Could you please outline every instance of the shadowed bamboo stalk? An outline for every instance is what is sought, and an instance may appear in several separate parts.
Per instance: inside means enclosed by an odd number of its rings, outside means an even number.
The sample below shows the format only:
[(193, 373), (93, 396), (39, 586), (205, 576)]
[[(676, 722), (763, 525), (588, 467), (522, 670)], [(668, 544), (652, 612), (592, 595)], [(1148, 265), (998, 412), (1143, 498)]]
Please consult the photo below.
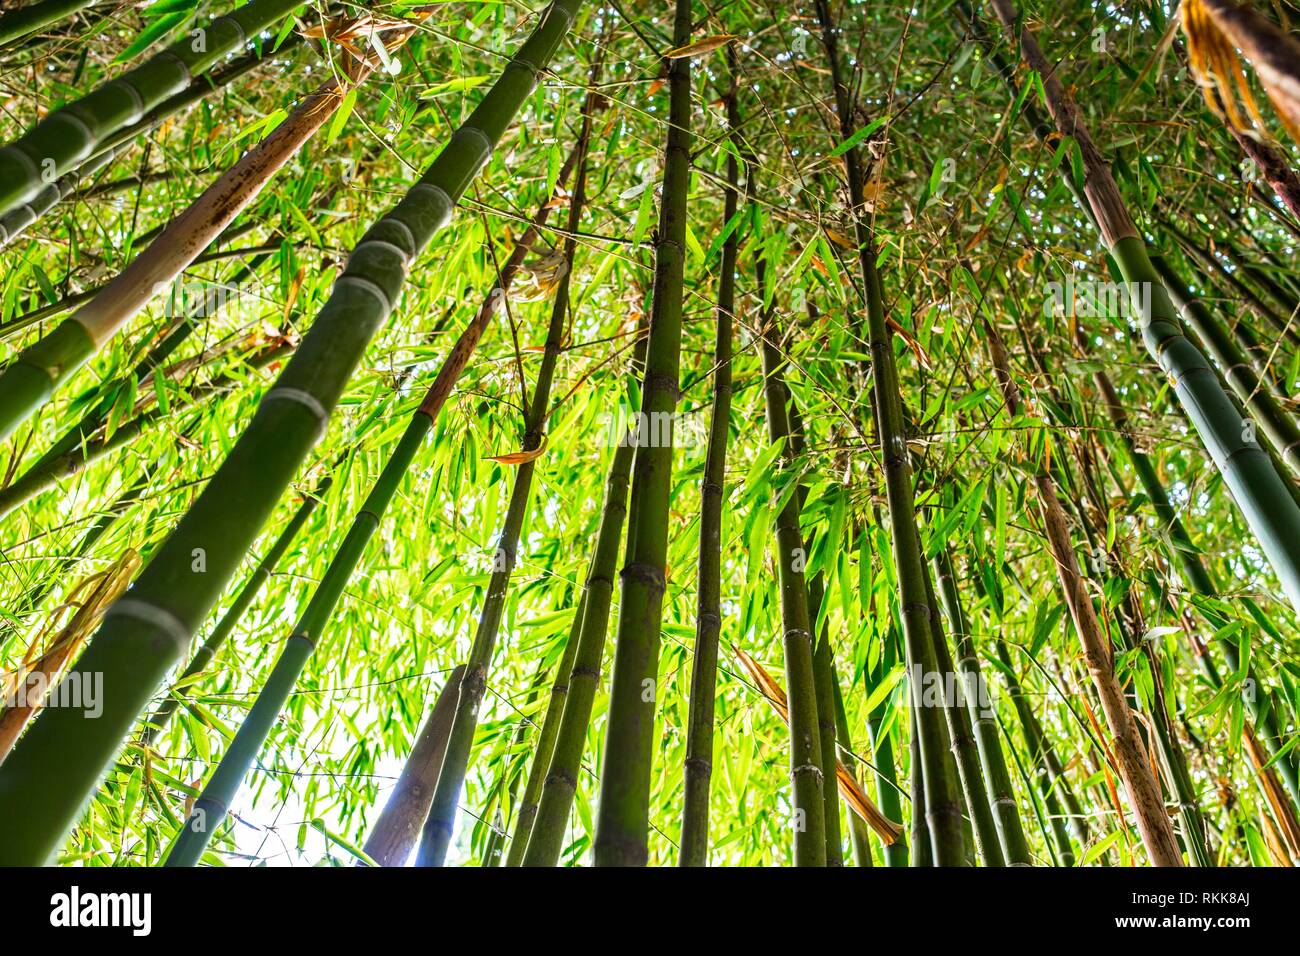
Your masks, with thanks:
[(444, 757), (460, 681), (464, 671), (463, 665), (458, 665), (450, 672), (419, 733), (393, 790), (364, 844), (364, 852), (382, 867), (403, 867), (416, 844), (433, 795), (433, 791)]
[(0, 149), (0, 216), (35, 197), (46, 184), (61, 177), (104, 147), (107, 140), (164, 101), (182, 92), (192, 80), (268, 27), (275, 24), (300, 4), (300, 0), (254, 0), (235, 11), (210, 21), (208, 25), (85, 96), (48, 114), (23, 137)]
[[(852, 736), (834, 662), (832, 661), (831, 674), (834, 703), (836, 740), (844, 757), (844, 763), (855, 783), (861, 785), (862, 781), (854, 763), (848, 763), (856, 758), (853, 751)], [(850, 835), (855, 863), (858, 867), (870, 867), (874, 865), (870, 843), (870, 827), (855, 814), (849, 812)], [(903, 842), (901, 833), (895, 842)]]
[[(454, 832), (460, 794), (467, 774), (480, 707), (484, 693), (515, 564), (523, 524), (527, 516), (536, 464), (534, 454), (518, 466), (503, 524), (494, 551), (493, 570), (460, 687), (457, 708), (445, 758), (417, 855), (417, 866), (443, 866)], [(524, 423), (522, 447), (525, 455), (542, 450), (550, 407), (550, 396), (570, 309), (571, 286), (577, 234), (586, 202), (586, 171), (593, 117), (602, 99), (594, 91), (585, 99), (581, 127), (574, 149), (576, 168), (567, 219), (563, 272), (556, 290), (542, 359)], [(602, 55), (598, 53), (589, 76), (593, 88), (599, 83)]]
[[(1058, 498), (1055, 480), (1041, 464), (1035, 465), (1033, 479), (1037, 493), (1048, 549), (1056, 568), (1063, 598), (1071, 615), (1089, 673), (1113, 738), (1113, 751), (1139, 830), (1154, 866), (1182, 866), (1182, 860), (1147, 753), (1139, 735), (1135, 719), (1114, 674), (1109, 638), (1104, 634), (1078, 564), (1066, 517)], [(1012, 377), (1005, 347), (996, 328), (981, 311), (986, 344), (1007, 411), (1013, 418), (1021, 414), (1022, 398)]]
[(1032, 859), (1021, 822), (1012, 782), (1002, 749), (996, 716), (979, 664), (978, 657), (957, 586), (951, 555), (945, 546), (933, 559), (933, 568), (944, 610), (956, 643), (958, 658), (956, 663), (964, 689), (965, 703), (973, 730), (981, 764), (988, 803), (992, 810), (1004, 861), (1008, 866), (1030, 866)]
[[(803, 572), (806, 550), (800, 523), (800, 494), (789, 494), (776, 518), (774, 544), (780, 595), (784, 659), (789, 706), (791, 803), (793, 809), (794, 859), (797, 866), (826, 866), (827, 859), (826, 805), (823, 790), (832, 783), (823, 776), (821, 732), (807, 587)], [(783, 446), (779, 456), (780, 468), (789, 474), (795, 457), (787, 391), (782, 372), (784, 363), (778, 349), (770, 311), (763, 324), (760, 350), (764, 380), (764, 394), (769, 442)], [(758, 259), (757, 288), (761, 296), (766, 286), (766, 260)]]
[[(668, 540), (673, 448), (672, 423), (679, 395), (687, 205), (690, 181), (691, 125), (691, 58), (673, 59), (668, 72), (669, 104), (661, 204), (657, 234), (652, 306), (640, 420), (650, 422), (665, 418), (669, 423), (667, 441), (638, 443), (633, 460), (625, 563), (620, 574), (620, 613), (616, 637), (594, 849), (597, 866), (640, 866), (647, 863), (650, 789), (654, 750), (654, 720)], [(690, 0), (676, 0), (673, 47), (683, 47), (690, 42), (692, 23)]]
[[(158, 238), (81, 310), (21, 353), (0, 375), (0, 442), (8, 438), (18, 426), (50, 400), (57, 388), (68, 380), (158, 294), (167, 288), (261, 191), (271, 179), (335, 113), (348, 91), (364, 81), (373, 68), (373, 63), (352, 60), (347, 69), (302, 101), (275, 130), (234, 164), (165, 228)], [(389, 45), (398, 46), (409, 36), (411, 28), (403, 26), (393, 36)]]
[[(919, 706), (924, 683), (942, 676), (938, 671), (927, 594), (929, 572), (920, 550), (915, 511), (912, 469), (907, 448), (899, 379), (894, 357), (892, 337), (887, 326), (873, 232), (865, 210), (865, 172), (857, 145), (844, 151), (847, 180), (848, 205), (854, 222), (859, 272), (866, 305), (866, 337), (872, 360), (872, 404), (884, 468), (894, 561), (897, 575), (910, 682), (915, 706), (913, 732), (918, 735), (924, 776), (924, 805), (935, 866), (961, 866), (965, 858), (959, 783), (948, 773), (948, 733), (942, 708)], [(850, 139), (857, 123), (849, 89), (842, 76), (836, 26), (826, 0), (817, 0), (816, 6), (822, 41), (829, 62), (842, 140)], [(920, 811), (914, 794), (914, 812)]]
[(557, 671), (537, 738), (506, 861), (507, 866), (514, 867), (522, 864), (537, 811), (546, 774), (549, 769), (559, 731), (561, 718), (568, 695), (585, 607), (586, 595), (585, 590), (578, 603)]
[[(883, 814), (891, 821), (901, 826), (904, 819), (902, 807), (902, 795), (898, 785), (891, 732), (882, 732), (882, 725), (888, 701), (886, 697), (868, 715), (867, 723), (874, 770), (877, 782), (877, 799)], [(884, 675), (891, 671), (896, 661), (897, 635), (892, 630), (885, 635), (881, 658), (874, 672), (864, 675), (864, 688), (869, 699)], [(901, 835), (896, 841), (883, 847), (884, 861), (888, 867), (907, 867), (909, 863), (909, 842)], [(922, 799), (915, 790), (911, 796), (917, 800)], [(925, 848), (928, 853), (928, 836)]]
[[(307, 453), (323, 433), (336, 403), (370, 339), (393, 308), (411, 261), (450, 219), (453, 209), (525, 101), (575, 18), (581, 0), (554, 0), (532, 34), (418, 183), (364, 235), (299, 349), (220, 468), (138, 578), (128, 597), (109, 609), (97, 639), (75, 668), (104, 674), (104, 709), (98, 721), (87, 721), (79, 711), (63, 709), (43, 712), (0, 770), (0, 863), (39, 865), (55, 851), (136, 718), (213, 605)], [(195, 549), (201, 549), (206, 561), (203, 573), (195, 571)]]
[[(1046, 93), (1049, 110), (1061, 135), (1073, 138), (1079, 148), (1084, 172), (1084, 194), (1103, 242), (1131, 289), (1144, 343), (1151, 355), (1171, 378), (1180, 401), (1293, 604), (1300, 609), (1300, 509), (1266, 452), (1249, 437), (1243, 418), (1231, 402), (1204, 356), (1183, 334), (1177, 311), (1150, 261), (1146, 249), (1109, 169), (1077, 108), (1043, 54), (1032, 32), (1021, 26), (1009, 0), (992, 0), (993, 6), (1028, 66), (1038, 72)], [(1156, 854), (1167, 861), (1167, 852)]]
[[(684, 773), (684, 789), (679, 866), (705, 866), (707, 861), (709, 822), (709, 799), (713, 760), (714, 721), (719, 638), (721, 627), (721, 554), (726, 458), (732, 396), (732, 328), (735, 304), (735, 277), (740, 228), (730, 233), (723, 244), (717, 298), (713, 383), (713, 402), (701, 496), (696, 637), (693, 652)], [(739, 164), (734, 150), (727, 154), (723, 223), (731, 223), (739, 206)], [(727, 124), (730, 135), (737, 136), (740, 128), (734, 47), (728, 47), (730, 86), (726, 96)]]

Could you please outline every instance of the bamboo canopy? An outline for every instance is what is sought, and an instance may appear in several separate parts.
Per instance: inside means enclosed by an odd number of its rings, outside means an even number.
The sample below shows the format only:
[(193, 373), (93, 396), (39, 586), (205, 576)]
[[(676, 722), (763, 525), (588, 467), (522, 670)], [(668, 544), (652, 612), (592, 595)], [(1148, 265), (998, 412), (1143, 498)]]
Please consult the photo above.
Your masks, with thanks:
[(1074, 2), (580, 3), (334, 5), (268, 0), (119, 4), (35, 0), (0, 17), (0, 865), (233, 866), (1296, 867), (1300, 860), (1300, 150), (1294, 5), (1225, 0), (1100, 6)]

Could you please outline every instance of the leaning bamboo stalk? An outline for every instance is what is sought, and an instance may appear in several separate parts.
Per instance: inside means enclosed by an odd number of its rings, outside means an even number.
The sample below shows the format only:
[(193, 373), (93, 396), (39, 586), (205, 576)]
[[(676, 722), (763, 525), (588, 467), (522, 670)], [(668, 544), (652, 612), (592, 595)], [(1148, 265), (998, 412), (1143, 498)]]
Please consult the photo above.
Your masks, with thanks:
[[(1049, 554), (1055, 564), (1063, 598), (1071, 616), (1083, 651), (1085, 663), (1113, 738), (1113, 749), (1133, 814), (1154, 866), (1182, 866), (1182, 860), (1154, 773), (1131, 710), (1114, 675), (1109, 638), (1104, 634), (1079, 567), (1066, 518), (1058, 497), (1056, 483), (1049, 471), (1040, 465), (1033, 476)], [(987, 346), (1008, 413), (1014, 417), (1020, 415), (1023, 401), (1012, 377), (1005, 347), (994, 324), (985, 317), (983, 324)]]
[(108, 139), (171, 97), (181, 93), (192, 80), (233, 51), (244, 46), (257, 33), (278, 22), (298, 5), (300, 0), (253, 0), (233, 13), (216, 18), (205, 27), (87, 95), (46, 115), (40, 122), (22, 137), (0, 149), (0, 216), (35, 197), (45, 185), (62, 176), (103, 148)]
[[(822, 771), (823, 752), (807, 587), (803, 570), (806, 551), (799, 518), (800, 500), (798, 493), (790, 494), (776, 518), (774, 546), (780, 597), (784, 663), (789, 691), (790, 773), (794, 839), (794, 861), (797, 866), (826, 866), (827, 856), (824, 788), (831, 786)], [(783, 469), (789, 471), (793, 457), (791, 425), (780, 356), (768, 315), (761, 332), (760, 352), (764, 379), (764, 400), (769, 442), (783, 446), (780, 456)], [(766, 288), (766, 261), (759, 258), (757, 290)]]
[(506, 866), (515, 867), (522, 864), (534, 821), (537, 815), (542, 790), (555, 748), (564, 707), (567, 701), (574, 664), (577, 654), (586, 598), (585, 591), (579, 601), (556, 673), (537, 738), (506, 861)]
[(992, 0), (993, 6), (1028, 66), (1038, 72), (1046, 91), (1049, 110), (1061, 134), (1075, 139), (1084, 165), (1084, 194), (1102, 239), (1128, 284), (1140, 316), (1141, 335), (1150, 354), (1173, 380), (1176, 393), (1290, 599), (1293, 606), (1300, 608), (1300, 509), (1266, 452), (1249, 437), (1243, 421), (1203, 355), (1183, 334), (1178, 313), (1151, 262), (1114, 179), (1078, 109), (1040, 49), (1032, 32), (1020, 25), (1009, 0)]
[(0, 48), (29, 35), (71, 16), (92, 5), (99, 0), (41, 0), (6, 12), (0, 16)]
[[(704, 866), (707, 862), (710, 782), (712, 774), (715, 704), (719, 637), (721, 629), (721, 545), (726, 459), (732, 396), (732, 328), (735, 305), (735, 279), (740, 229), (734, 229), (723, 243), (718, 283), (713, 381), (713, 399), (701, 493), (697, 618), (690, 687), (679, 864), (683, 866)], [(734, 150), (728, 152), (722, 222), (730, 223), (739, 206), (739, 164)], [(726, 97), (727, 124), (730, 135), (738, 135), (740, 127), (734, 48), (728, 46), (728, 63), (731, 80)]]
[[(343, 76), (336, 76), (300, 103), (273, 132), (240, 159), (164, 229), (154, 242), (82, 309), (23, 352), (0, 375), (0, 442), (8, 438), (14, 430), (50, 399), (57, 388), (65, 382), (158, 294), (169, 286), (260, 192), (275, 174), (300, 151), (303, 146), (339, 108), (348, 90), (365, 80), (373, 66), (355, 61)], [(407, 27), (395, 36), (398, 45), (410, 34)]]
[(449, 674), (426, 719), (381, 814), (368, 835), (363, 848), (365, 853), (378, 864), (385, 867), (400, 867), (405, 864), (416, 844), (433, 795), (433, 791), (444, 757), (460, 681), (464, 671), (463, 665), (457, 665)]
[(965, 691), (965, 700), (984, 772), (987, 801), (992, 809), (1005, 864), (1011, 866), (1032, 866), (1031, 855), (1021, 822), (1012, 782), (1001, 744), (997, 721), (981, 670), (969, 623), (962, 604), (950, 553), (945, 546), (933, 560), (935, 577), (938, 583), (941, 600), (957, 645), (957, 666)]
[[(652, 422), (665, 415), (670, 423), (668, 441), (640, 443), (635, 452), (629, 501), (626, 559), (621, 573), (620, 610), (615, 647), (594, 850), (597, 866), (643, 866), (648, 860), (649, 807), (654, 749), (654, 720), (667, 555), (673, 450), (671, 424), (679, 396), (687, 209), (691, 151), (691, 58), (682, 57), (672, 60), (668, 73), (669, 103), (662, 196), (655, 250), (654, 288), (640, 420)], [(689, 43), (693, 24), (690, 0), (677, 0), (672, 41), (677, 49)]]
[[(105, 713), (91, 725), (66, 711), (43, 713), (0, 770), (0, 862), (39, 864), (55, 851), (134, 722), (225, 586), (307, 453), (324, 432), (333, 409), (372, 335), (392, 310), (411, 262), (449, 220), (457, 203), (527, 99), (576, 16), (581, 0), (554, 0), (532, 34), (418, 183), (364, 235), (295, 355), (220, 468), (139, 577), (129, 596), (110, 609), (99, 632), (112, 639), (95, 641), (76, 667), (105, 673)], [(204, 574), (192, 571), (194, 549), (202, 548), (207, 562)]]
[[(566, 322), (570, 314), (570, 296), (577, 237), (586, 201), (586, 171), (593, 118), (603, 99), (593, 91), (585, 100), (581, 128), (574, 147), (576, 162), (573, 190), (568, 212), (562, 264), (538, 374), (524, 423), (522, 448), (526, 459), (518, 467), (502, 527), (494, 551), (493, 570), (462, 680), (448, 748), (417, 855), (417, 866), (443, 866), (454, 831), (460, 793), (467, 773), (482, 700), (516, 561), (520, 537), (529, 507), (537, 457), (544, 447), (545, 431), (550, 414), (551, 391), (564, 339)], [(598, 52), (590, 74), (590, 86), (597, 87), (604, 53)]]

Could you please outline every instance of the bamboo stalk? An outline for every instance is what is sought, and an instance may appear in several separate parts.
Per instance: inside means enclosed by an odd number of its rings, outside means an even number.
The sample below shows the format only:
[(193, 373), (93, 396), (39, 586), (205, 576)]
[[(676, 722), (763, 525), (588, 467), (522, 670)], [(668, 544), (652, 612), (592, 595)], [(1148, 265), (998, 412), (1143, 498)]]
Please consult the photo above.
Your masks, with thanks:
[(205, 27), (87, 95), (48, 114), (20, 139), (0, 148), (0, 216), (35, 197), (46, 184), (60, 178), (103, 147), (105, 141), (167, 99), (183, 91), (192, 80), (233, 51), (243, 47), (255, 34), (278, 22), (299, 5), (299, 0), (253, 0), (237, 10), (213, 20)]
[[(40, 864), (54, 852), (136, 718), (219, 595), (311, 446), (318, 440), (366, 345), (393, 307), (410, 262), (449, 220), (455, 205), (517, 113), (573, 22), (581, 0), (554, 0), (533, 33), (419, 182), (362, 238), (324, 308), (236, 446), (139, 577), (128, 598), (111, 608), (96, 640), (76, 668), (104, 672), (105, 708), (99, 720), (89, 724), (73, 711), (46, 711), (0, 769), (0, 862)], [(205, 556), (205, 571), (195, 572), (195, 548)]]
[[(823, 777), (823, 751), (807, 584), (802, 570), (807, 555), (800, 523), (800, 497), (797, 493), (789, 495), (776, 517), (774, 546), (780, 594), (784, 659), (789, 703), (791, 804), (794, 814), (794, 859), (797, 866), (827, 866), (827, 835), (824, 790), (831, 783)], [(794, 458), (787, 392), (782, 373), (783, 364), (769, 318), (764, 324), (760, 346), (769, 442), (783, 446), (779, 458), (781, 470), (790, 471)], [(757, 290), (766, 289), (766, 261), (761, 257), (758, 262)]]
[[(457, 708), (446, 755), (417, 855), (417, 866), (443, 866), (453, 836), (460, 794), (467, 772), (481, 704), (505, 606), (510, 581), (516, 562), (520, 534), (528, 511), (536, 462), (531, 458), (518, 466), (501, 532), (496, 542), (494, 567), (460, 687)], [(574, 148), (576, 169), (567, 222), (563, 274), (556, 289), (542, 360), (525, 420), (522, 446), (525, 453), (541, 450), (550, 409), (550, 393), (564, 340), (578, 230), (586, 201), (586, 169), (592, 123), (600, 99), (593, 91), (585, 101), (581, 129)], [(591, 72), (591, 86), (597, 85), (602, 61), (599, 53)]]
[(981, 670), (969, 623), (962, 604), (950, 552), (945, 546), (933, 559), (933, 568), (943, 606), (957, 646), (957, 665), (965, 691), (965, 700), (981, 764), (988, 803), (992, 810), (1004, 861), (1009, 866), (1032, 866), (1031, 855), (1021, 822), (1013, 785), (1001, 746), (997, 721)]
[(567, 701), (585, 608), (586, 596), (585, 590), (579, 601), (557, 670), (545, 713), (537, 735), (537, 739), (506, 862), (506, 866), (515, 867), (522, 864), (538, 809), (544, 782), (554, 753), (564, 707)]
[(50, 399), (57, 388), (65, 382), (158, 294), (169, 286), (260, 192), (275, 174), (293, 158), (340, 106), (348, 89), (363, 81), (373, 67), (358, 63), (346, 78), (335, 77), (300, 103), (273, 132), (243, 156), (164, 229), (155, 241), (83, 308), (42, 339), (25, 349), (0, 375), (0, 442), (8, 438), (14, 430)]
[(415, 846), (430, 803), (444, 757), (460, 681), (464, 671), (463, 665), (458, 665), (450, 672), (419, 733), (396, 784), (363, 847), (365, 853), (383, 867), (399, 867), (405, 864)]
[[(691, 147), (691, 58), (672, 59), (668, 72), (669, 104), (661, 207), (657, 234), (652, 309), (642, 394), (641, 420), (652, 422), (668, 416), (668, 441), (639, 443), (634, 455), (625, 560), (621, 575), (620, 612), (615, 645), (594, 851), (597, 866), (638, 866), (646, 864), (658, 664), (668, 539), (673, 447), (671, 431), (680, 385), (684, 264)], [(690, 0), (676, 0), (673, 45), (680, 48), (689, 42), (693, 25)]]
[(0, 48), (32, 34), (75, 14), (99, 1), (97, 0), (39, 0), (0, 15)]
[[(713, 399), (704, 472), (701, 487), (700, 538), (698, 556), (696, 633), (690, 684), (679, 866), (706, 866), (708, 849), (710, 781), (712, 773), (716, 685), (721, 623), (721, 558), (726, 459), (732, 397), (732, 326), (735, 308), (735, 278), (740, 232), (735, 228), (723, 243), (715, 317), (716, 329), (713, 370)], [(730, 223), (739, 206), (739, 164), (734, 151), (728, 153), (724, 194), (723, 223)], [(734, 47), (728, 47), (729, 87), (726, 97), (728, 134), (738, 136), (740, 127)]]

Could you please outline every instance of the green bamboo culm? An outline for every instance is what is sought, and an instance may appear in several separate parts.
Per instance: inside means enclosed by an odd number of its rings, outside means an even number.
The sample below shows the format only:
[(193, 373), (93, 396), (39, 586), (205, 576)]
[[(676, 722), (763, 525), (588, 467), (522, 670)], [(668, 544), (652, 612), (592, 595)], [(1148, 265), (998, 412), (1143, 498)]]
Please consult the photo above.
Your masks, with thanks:
[(147, 720), (141, 736), (142, 745), (151, 746), (189, 693), (188, 688), (197, 676), (202, 674), (238, 624), (314, 512), (331, 485), (332, 478), (327, 476), (307, 495), (242, 587), (228, 609), (182, 671), (168, 695)]
[(392, 309), (410, 263), (450, 218), (455, 205), (535, 86), (576, 16), (581, 0), (557, 0), (548, 7), (536, 29), (418, 183), (361, 239), (327, 302), (232, 452), (166, 542), (161, 546), (126, 597), (111, 608), (75, 670), (103, 674), (104, 708), (99, 720), (89, 721), (75, 708), (50, 708), (42, 712), (0, 768), (0, 863), (39, 865), (56, 850), (135, 720), (212, 607), (309, 450), (322, 435), (332, 410), (371, 337)]
[[(518, 466), (502, 528), (494, 550), (493, 570), (460, 686), (456, 710), (445, 755), (417, 854), (417, 866), (443, 866), (453, 836), (460, 795), (468, 769), (480, 707), (505, 608), (510, 581), (516, 563), (520, 536), (530, 506), (531, 488), (536, 468), (536, 460), (528, 460)], [(593, 116), (601, 98), (591, 93), (584, 104), (581, 127), (574, 150), (577, 158), (564, 245), (564, 271), (557, 286), (541, 362), (524, 423), (522, 449), (531, 453), (543, 447), (546, 426), (551, 410), (551, 391), (570, 313), (570, 295), (577, 236), (586, 200), (586, 170)], [(593, 88), (598, 85), (602, 53), (598, 53), (590, 78)]]
[[(697, 619), (690, 687), (679, 864), (683, 866), (705, 866), (707, 860), (710, 782), (712, 765), (718, 649), (721, 626), (721, 556), (722, 520), (725, 497), (725, 468), (732, 396), (732, 328), (735, 300), (735, 276), (739, 243), (738, 228), (724, 239), (718, 284), (712, 408), (701, 497)], [(739, 165), (734, 149), (727, 157), (723, 223), (730, 223), (737, 213)], [(728, 47), (730, 85), (726, 98), (728, 131), (737, 136), (740, 128), (734, 47)]]
[[(887, 697), (879, 702), (867, 717), (868, 740), (871, 747), (872, 761), (876, 783), (877, 802), (884, 816), (900, 826), (900, 834), (893, 844), (884, 846), (882, 850), (886, 867), (909, 867), (909, 849), (908, 840), (902, 827), (903, 822), (902, 795), (897, 782), (892, 733), (883, 727), (888, 705)], [(863, 675), (865, 694), (869, 699), (885, 675), (893, 669), (897, 659), (898, 636), (892, 628), (884, 637), (881, 659), (873, 670)], [(917, 799), (918, 793), (913, 793), (913, 799)]]
[[(553, 752), (545, 776), (538, 807), (521, 863), (532, 868), (555, 866), (562, 852), (565, 833), (576, 792), (605, 650), (614, 581), (627, 506), (629, 483), (636, 443), (634, 432), (620, 436), (611, 432), (608, 438), (615, 448), (607, 474), (601, 517), (585, 586), (582, 622), (577, 637), (577, 647)], [(645, 339), (641, 336), (634, 347), (632, 375), (644, 365)]]
[(1004, 862), (1009, 866), (1032, 866), (1032, 859), (1022, 824), (1009, 771), (1001, 745), (998, 724), (986, 683), (982, 675), (968, 620), (961, 602), (951, 556), (947, 549), (943, 547), (933, 560), (933, 570), (939, 586), (940, 597), (956, 644), (958, 657), (956, 664), (983, 772), (987, 800), (992, 812)]
[[(780, 596), (789, 730), (794, 842), (794, 861), (797, 866), (826, 866), (827, 856), (826, 806), (823, 787), (835, 785), (824, 777), (820, 719), (807, 584), (802, 570), (807, 552), (800, 525), (800, 495), (791, 493), (776, 519), (775, 544)], [(760, 348), (764, 383), (765, 407), (769, 441), (783, 446), (784, 467), (788, 469), (793, 455), (788, 396), (782, 373), (783, 362), (771, 327), (765, 328)], [(767, 287), (765, 259), (759, 258), (757, 286), (760, 293)]]
[(300, 674), (322, 637), (334, 610), (376, 529), (434, 420), (422, 410), (417, 410), (346, 534), (250, 710), (230, 746), (194, 804), (164, 863), (166, 867), (196, 866), (224, 818), (247, 773), (295, 687)]
[(25, 135), (0, 149), (0, 216), (33, 199), (47, 185), (65, 175), (100, 150), (112, 134), (137, 121), (166, 99), (182, 92), (199, 75), (290, 13), (303, 0), (252, 0), (238, 10), (215, 19), (201, 29), (87, 95), (47, 115)]
[(579, 637), (586, 601), (585, 590), (579, 601), (557, 670), (541, 725), (538, 730), (528, 774), (505, 863), (512, 868), (522, 864), (541, 796), (542, 790), (555, 748), (564, 707), (567, 700), (573, 668), (579, 645)]
[[(668, 441), (639, 442), (634, 457), (625, 560), (620, 576), (620, 603), (594, 847), (597, 866), (642, 866), (648, 861), (648, 829), (660, 637), (666, 570), (673, 449), (670, 426)], [(652, 306), (640, 422), (672, 421), (679, 396), (687, 197), (690, 181), (691, 133), (691, 58), (683, 57), (672, 60), (668, 78), (670, 100), (661, 205), (656, 246)], [(673, 36), (675, 48), (689, 44), (693, 25), (690, 0), (677, 0)]]
[(7, 12), (0, 16), (0, 48), (69, 17), (94, 4), (100, 0), (41, 0)]

